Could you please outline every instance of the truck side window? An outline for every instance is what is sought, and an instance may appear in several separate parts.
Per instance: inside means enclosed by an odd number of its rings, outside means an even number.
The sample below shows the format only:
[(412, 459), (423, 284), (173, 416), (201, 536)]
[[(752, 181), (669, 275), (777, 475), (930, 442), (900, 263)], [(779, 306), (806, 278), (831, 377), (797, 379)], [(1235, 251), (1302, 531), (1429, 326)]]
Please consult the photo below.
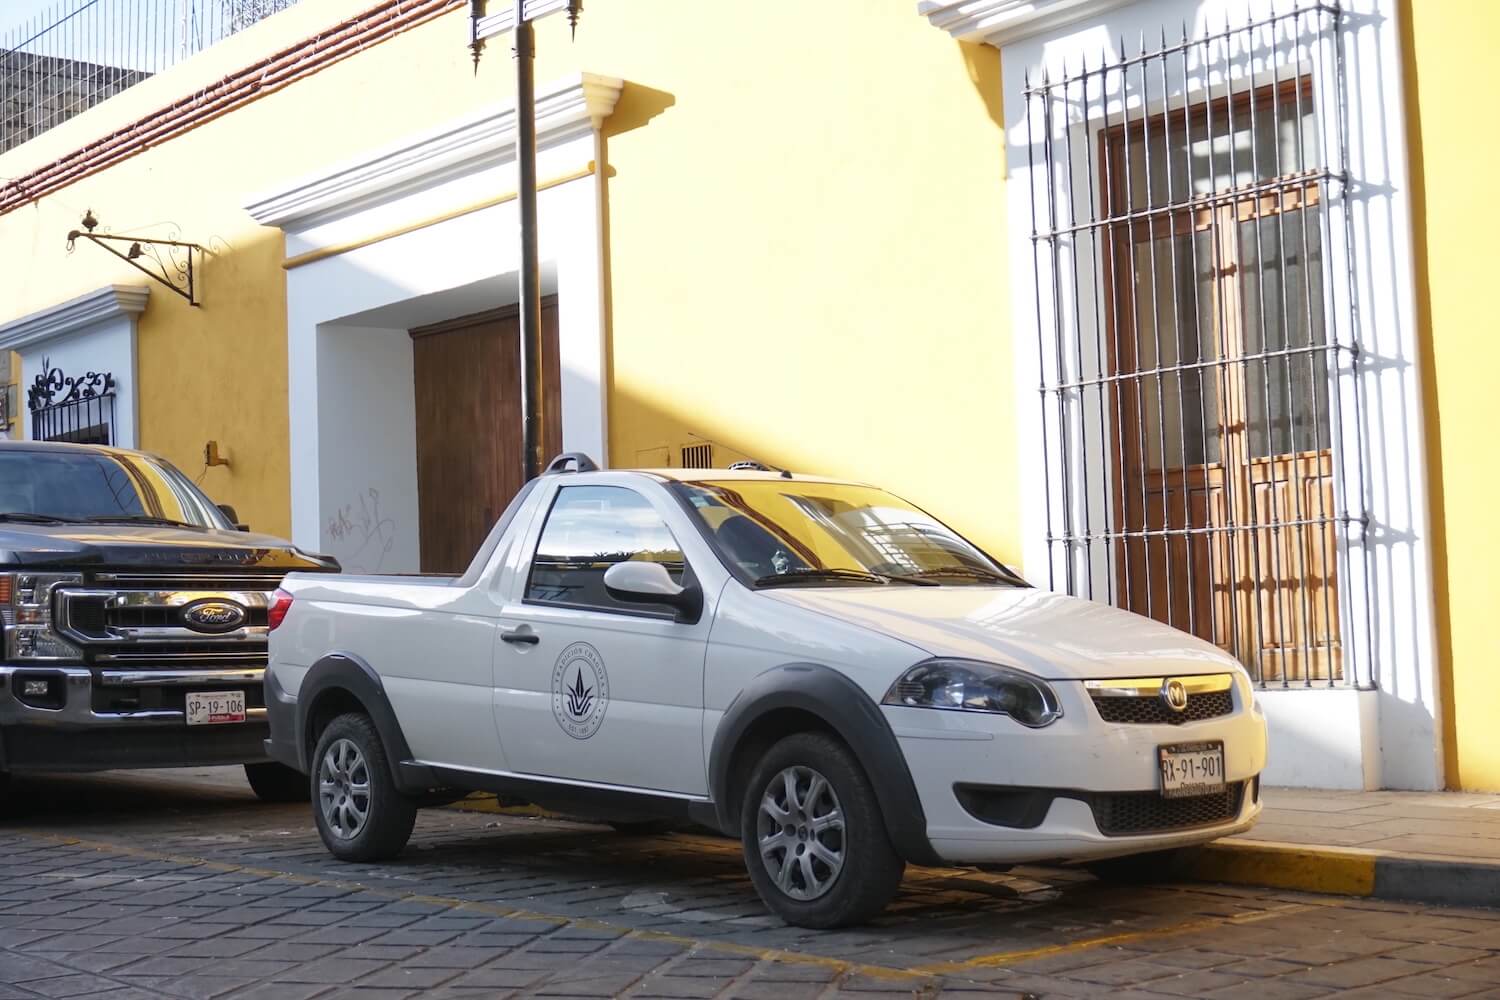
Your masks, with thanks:
[(639, 605), (621, 604), (608, 595), (603, 582), (604, 574), (616, 561), (645, 560), (663, 564), (674, 582), (681, 583), (685, 568), (684, 557), (669, 528), (646, 499), (632, 489), (614, 486), (569, 486), (560, 489), (549, 513), (532, 564), (525, 597), (529, 601), (642, 613)]

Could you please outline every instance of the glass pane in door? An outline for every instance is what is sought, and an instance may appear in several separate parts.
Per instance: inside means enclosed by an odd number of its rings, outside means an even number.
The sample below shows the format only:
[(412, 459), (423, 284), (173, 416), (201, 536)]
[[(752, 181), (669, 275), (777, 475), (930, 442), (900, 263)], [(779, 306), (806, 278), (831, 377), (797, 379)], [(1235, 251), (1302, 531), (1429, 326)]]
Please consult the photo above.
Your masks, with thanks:
[(1244, 316), (1245, 367), (1249, 458), (1253, 459), (1320, 451), (1329, 447), (1328, 378), (1319, 207), (1315, 205), (1302, 210), (1261, 215), (1238, 223), (1240, 291)]
[(1170, 239), (1160, 239), (1135, 245), (1135, 325), (1134, 358), (1127, 358), (1126, 369), (1140, 373), (1139, 394), (1141, 413), (1124, 415), (1140, 421), (1138, 448), (1144, 453), (1147, 470), (1177, 469), (1220, 461), (1221, 448), (1216, 339), (1214, 269), (1211, 234), (1205, 231)]

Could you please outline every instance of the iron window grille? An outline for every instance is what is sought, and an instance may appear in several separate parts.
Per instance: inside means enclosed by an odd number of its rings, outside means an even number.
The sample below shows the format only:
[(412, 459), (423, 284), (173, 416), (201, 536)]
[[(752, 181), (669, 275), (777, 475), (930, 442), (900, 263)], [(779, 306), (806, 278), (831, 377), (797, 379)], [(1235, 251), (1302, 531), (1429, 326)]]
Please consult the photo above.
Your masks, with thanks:
[(1374, 678), (1358, 652), (1369, 647), (1369, 593), (1351, 593), (1351, 561), (1364, 558), (1363, 453), (1357, 369), (1361, 354), (1353, 319), (1350, 256), (1340, 5), (1305, 0), (1293, 8), (1198, 33), (1118, 49), (1024, 83), (1031, 210), (1049, 585), (1121, 606), (1193, 633), (1236, 655), (1263, 686), (1370, 685)]
[(44, 358), (41, 373), (37, 375), (28, 391), (28, 406), (30, 413), (30, 432), (32, 440), (65, 442), (111, 446), (115, 443), (115, 380), (112, 373), (90, 371), (80, 377), (65, 376), (61, 369), (52, 367)]

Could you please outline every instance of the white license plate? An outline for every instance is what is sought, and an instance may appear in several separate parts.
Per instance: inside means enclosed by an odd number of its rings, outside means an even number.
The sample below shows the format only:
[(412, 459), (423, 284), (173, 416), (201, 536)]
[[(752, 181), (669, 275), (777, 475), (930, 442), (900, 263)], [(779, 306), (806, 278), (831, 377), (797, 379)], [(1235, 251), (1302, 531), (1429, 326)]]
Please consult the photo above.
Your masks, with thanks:
[(187, 693), (186, 698), (186, 724), (190, 726), (223, 724), (244, 722), (246, 718), (245, 692), (241, 691), (222, 691), (205, 693)]
[(1187, 797), (1222, 793), (1225, 788), (1224, 751), (1222, 741), (1159, 746), (1158, 750), (1162, 795), (1167, 798)]

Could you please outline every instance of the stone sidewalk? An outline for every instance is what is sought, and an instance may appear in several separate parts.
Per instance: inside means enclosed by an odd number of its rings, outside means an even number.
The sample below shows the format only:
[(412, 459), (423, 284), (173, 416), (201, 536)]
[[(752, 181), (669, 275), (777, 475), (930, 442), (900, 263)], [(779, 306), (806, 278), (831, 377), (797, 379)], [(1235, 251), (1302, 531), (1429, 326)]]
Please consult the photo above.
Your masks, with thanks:
[(1269, 788), (1264, 793), (1267, 806), (1259, 824), (1243, 836), (1220, 841), (1189, 864), (1188, 874), (1208, 880), (1382, 898), (1415, 900), (1454, 905), (1500, 906), (1500, 795), (1449, 792), (1345, 791)]

